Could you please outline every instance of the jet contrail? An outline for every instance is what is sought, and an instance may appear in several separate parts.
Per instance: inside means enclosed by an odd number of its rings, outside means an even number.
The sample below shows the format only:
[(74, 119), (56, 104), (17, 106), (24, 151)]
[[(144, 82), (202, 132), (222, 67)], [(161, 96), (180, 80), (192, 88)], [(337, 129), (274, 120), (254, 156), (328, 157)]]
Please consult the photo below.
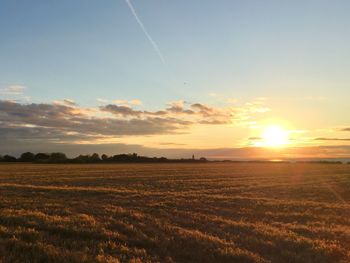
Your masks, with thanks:
[(125, 0), (129, 8), (143, 32), (151, 44), (155, 51), (158, 55), (163, 64), (166, 64), (165, 61), (164, 57), (157, 44), (153, 39), (146, 29), (144, 25), (138, 16), (138, 15), (131, 2), (129, 1), (131, 0)]

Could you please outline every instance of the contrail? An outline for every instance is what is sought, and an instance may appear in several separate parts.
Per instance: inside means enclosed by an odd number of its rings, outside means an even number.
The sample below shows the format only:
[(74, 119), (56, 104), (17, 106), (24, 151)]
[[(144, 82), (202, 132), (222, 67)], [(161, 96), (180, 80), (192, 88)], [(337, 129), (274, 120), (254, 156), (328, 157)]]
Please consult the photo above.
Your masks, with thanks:
[(157, 44), (153, 39), (146, 29), (144, 25), (138, 16), (138, 15), (130, 0), (125, 0), (129, 8), (136, 20), (143, 32), (151, 44), (153, 48), (158, 55), (163, 64), (166, 64), (165, 61), (164, 57)]

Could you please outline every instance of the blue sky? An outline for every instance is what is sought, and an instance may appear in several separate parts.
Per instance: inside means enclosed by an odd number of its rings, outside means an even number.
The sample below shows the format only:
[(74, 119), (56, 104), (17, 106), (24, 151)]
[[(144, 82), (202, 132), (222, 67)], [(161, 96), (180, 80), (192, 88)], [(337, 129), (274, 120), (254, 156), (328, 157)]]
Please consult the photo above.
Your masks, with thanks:
[[(224, 99), (235, 98), (240, 106), (261, 97), (267, 98), (268, 105), (278, 118), (287, 118), (299, 125), (305, 124), (301, 116), (304, 111), (309, 118), (317, 114), (317, 121), (309, 127), (296, 127), (300, 129), (317, 129), (349, 125), (345, 116), (348, 106), (350, 75), (350, 33), (350, 1), (332, 1), (317, 0), (303, 1), (231, 1), (195, 1), (130, 0), (132, 4), (151, 37), (157, 43), (165, 60), (163, 64), (124, 0), (93, 1), (89, 0), (33, 1), (1, 0), (0, 5), (0, 89), (13, 85), (26, 86), (25, 94), (32, 102), (39, 103), (68, 98), (85, 107), (95, 107), (99, 105), (98, 98), (110, 100), (140, 100), (148, 110), (160, 109), (170, 101), (184, 100), (193, 103), (198, 102), (225, 107)], [(0, 94), (0, 98), (9, 99), (8, 95)]]
[[(162, 64), (131, 14), (125, 2), (121, 0), (107, 1), (18, 1), (8, 0), (0, 3), (0, 68), (2, 85), (17, 83), (27, 86), (29, 94), (35, 99), (42, 100), (70, 97), (83, 103), (94, 103), (95, 97), (137, 98), (153, 104), (164, 103), (170, 99), (206, 99), (208, 93), (222, 93), (232, 97), (246, 98), (276, 95), (294, 95), (317, 92), (323, 95), (333, 93), (332, 77), (348, 84), (349, 55), (349, 36), (348, 31), (350, 24), (348, 13), (350, 5), (348, 1), (144, 1), (132, 2), (142, 21), (164, 54), (166, 65)], [(339, 92), (345, 91), (347, 87), (340, 82)], [(319, 85), (311, 86), (314, 81)], [(290, 80), (294, 85), (291, 89)]]

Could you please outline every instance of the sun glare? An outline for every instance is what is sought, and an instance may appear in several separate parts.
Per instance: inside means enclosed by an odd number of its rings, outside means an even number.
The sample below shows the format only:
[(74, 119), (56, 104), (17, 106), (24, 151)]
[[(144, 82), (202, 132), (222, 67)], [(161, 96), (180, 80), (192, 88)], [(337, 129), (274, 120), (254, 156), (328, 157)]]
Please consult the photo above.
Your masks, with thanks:
[(265, 128), (262, 135), (262, 146), (271, 147), (281, 147), (289, 143), (288, 134), (288, 132), (281, 127), (277, 125), (272, 125)]

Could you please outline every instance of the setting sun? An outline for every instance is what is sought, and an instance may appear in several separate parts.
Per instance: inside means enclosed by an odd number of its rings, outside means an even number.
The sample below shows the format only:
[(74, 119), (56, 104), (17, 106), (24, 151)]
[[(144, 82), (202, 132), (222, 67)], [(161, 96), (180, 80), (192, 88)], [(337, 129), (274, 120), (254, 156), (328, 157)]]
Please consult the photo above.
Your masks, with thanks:
[(272, 125), (265, 128), (262, 135), (262, 144), (263, 146), (272, 147), (280, 147), (285, 145), (289, 143), (288, 134), (288, 132), (281, 127), (277, 125)]

